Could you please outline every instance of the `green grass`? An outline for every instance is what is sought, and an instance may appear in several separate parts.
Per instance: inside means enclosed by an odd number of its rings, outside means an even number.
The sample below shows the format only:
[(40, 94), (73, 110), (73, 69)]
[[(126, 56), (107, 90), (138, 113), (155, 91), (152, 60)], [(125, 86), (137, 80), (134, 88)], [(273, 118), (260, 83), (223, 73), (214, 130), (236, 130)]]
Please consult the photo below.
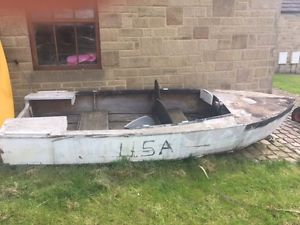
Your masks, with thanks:
[(275, 74), (273, 78), (273, 85), (274, 87), (291, 93), (300, 95), (300, 75), (281, 74)]
[[(31, 224), (41, 225), (46, 224), (81, 224), (156, 224), (218, 224), (222, 225), (251, 224), (275, 225), (280, 224), (300, 224), (300, 215), (287, 212), (276, 211), (275, 208), (300, 210), (300, 165), (281, 162), (271, 163), (258, 163), (234, 159), (228, 159), (224, 155), (203, 159), (188, 159), (183, 161), (136, 163), (122, 162), (110, 165), (47, 167), (16, 167), (0, 166), (0, 224), (20, 224), (24, 225)], [(203, 166), (208, 172), (209, 178), (208, 180), (199, 166)]]

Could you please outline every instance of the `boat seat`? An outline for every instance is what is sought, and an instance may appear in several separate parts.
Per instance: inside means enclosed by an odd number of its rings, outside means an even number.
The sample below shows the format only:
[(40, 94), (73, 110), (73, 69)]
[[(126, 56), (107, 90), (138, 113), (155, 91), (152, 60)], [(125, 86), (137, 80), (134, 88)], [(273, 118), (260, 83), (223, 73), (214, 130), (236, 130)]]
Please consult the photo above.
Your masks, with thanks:
[(173, 124), (176, 124), (181, 123), (185, 121), (189, 121), (188, 120), (184, 114), (181, 109), (177, 108), (175, 109), (168, 109), (168, 112), (172, 121)]
[(108, 112), (106, 111), (98, 111), (94, 112), (85, 112), (80, 115), (80, 118), (78, 126), (78, 130), (107, 130), (108, 128)]
[(154, 107), (153, 112), (158, 118), (162, 124), (176, 124), (181, 123), (188, 120), (184, 114), (181, 109), (178, 108), (168, 109), (162, 100), (156, 99)]

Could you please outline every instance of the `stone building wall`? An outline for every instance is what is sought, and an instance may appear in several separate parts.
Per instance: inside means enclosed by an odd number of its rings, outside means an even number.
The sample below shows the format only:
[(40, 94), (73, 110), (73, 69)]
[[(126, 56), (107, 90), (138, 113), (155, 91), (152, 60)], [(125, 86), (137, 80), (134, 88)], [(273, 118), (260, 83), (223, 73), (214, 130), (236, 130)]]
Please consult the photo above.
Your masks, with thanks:
[(97, 89), (139, 89), (152, 88), (154, 80), (158, 79), (162, 87), (224, 89), (251, 90), (266, 92), (271, 92), (272, 81), (271, 81), (275, 63), (276, 26), (280, 7), (280, 0), (148, 0), (116, 0), (105, 6), (99, 3), (99, 15), (101, 40), (102, 70), (50, 71), (34, 71), (33, 67), (26, 20), (23, 15), (1, 15), (0, 20), (0, 38), (4, 45), (9, 64), (12, 79), (17, 112), (22, 108), (24, 95), (32, 91), (56, 89), (78, 90)]
[[(300, 67), (298, 64), (297, 71), (295, 66), (290, 66), (292, 52), (300, 51), (300, 14), (296, 14), (288, 13), (289, 14), (282, 13), (279, 19), (278, 26), (278, 48), (277, 57), (279, 56), (279, 52), (288, 52), (288, 65), (283, 66), (285, 65), (280, 66), (280, 72), (291, 72), (289, 71), (300, 73)], [(279, 67), (277, 64), (278, 60), (276, 60), (276, 66), (277, 71), (279, 71)]]

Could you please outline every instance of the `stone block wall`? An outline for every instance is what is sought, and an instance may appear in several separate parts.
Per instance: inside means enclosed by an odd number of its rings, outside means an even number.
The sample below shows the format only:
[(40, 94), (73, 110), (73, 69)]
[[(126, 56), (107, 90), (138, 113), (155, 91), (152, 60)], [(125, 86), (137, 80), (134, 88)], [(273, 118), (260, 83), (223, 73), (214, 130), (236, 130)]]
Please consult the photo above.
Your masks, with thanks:
[(280, 0), (169, 0), (114, 0), (108, 5), (98, 4), (100, 27), (102, 63), (103, 70), (49, 71), (37, 71), (33, 70), (26, 18), (21, 15), (1, 15), (0, 20), (0, 38), (4, 45), (9, 64), (13, 85), (17, 111), (21, 109), (24, 95), (32, 91), (56, 89), (78, 90), (97, 89), (141, 89), (152, 88), (154, 80), (158, 79), (162, 87), (177, 88), (197, 88), (250, 90), (266, 92), (271, 92), (272, 80), (275, 62), (276, 27), (280, 6)]
[(280, 72), (286, 73), (293, 72), (300, 73), (300, 66), (291, 66), (290, 64), (291, 60), (292, 52), (300, 51), (300, 15), (298, 14), (281, 14), (278, 25), (278, 49), (276, 61), (276, 68), (279, 73), (279, 66), (277, 65), (279, 54), (279, 52), (288, 52), (288, 65), (284, 65), (280, 66)]

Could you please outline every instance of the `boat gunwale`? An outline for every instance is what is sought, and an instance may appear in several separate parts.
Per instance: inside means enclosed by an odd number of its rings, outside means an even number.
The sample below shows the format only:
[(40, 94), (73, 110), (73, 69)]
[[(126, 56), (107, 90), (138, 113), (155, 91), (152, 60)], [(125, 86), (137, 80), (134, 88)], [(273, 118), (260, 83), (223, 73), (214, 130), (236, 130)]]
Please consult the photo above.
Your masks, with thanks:
[[(178, 127), (187, 126), (198, 125), (202, 122), (209, 120), (221, 119), (224, 117), (229, 117), (231, 116), (234, 120), (234, 115), (230, 114), (214, 117), (215, 118), (205, 119), (200, 122), (171, 125), (172, 124), (165, 125), (155, 126), (147, 128), (130, 130), (123, 129), (117, 130), (110, 130), (80, 131), (64, 131), (55, 133), (43, 134), (4, 134), (0, 132), (0, 139), (7, 138), (7, 139), (22, 138), (33, 138), (58, 139), (58, 140), (71, 138), (78, 137), (97, 138), (118, 137), (147, 136), (156, 136), (168, 134), (191, 133), (203, 132), (213, 130), (220, 130), (227, 129), (235, 127), (245, 127), (245, 131), (246, 131), (263, 127), (287, 115), (292, 109), (294, 104), (287, 109), (280, 113), (270, 118), (251, 124), (237, 124), (233, 126), (214, 128), (216, 127), (212, 127), (208, 129), (197, 130), (197, 127), (189, 131), (175, 130), (171, 128)], [(158, 132), (153, 132), (155, 133), (148, 132), (158, 127), (161, 130)], [(252, 126), (257, 124), (261, 124), (261, 126)], [(167, 131), (163, 130), (167, 129)]]
[(294, 103), (287, 108), (287, 109), (273, 117), (267, 118), (264, 119), (264, 120), (250, 124), (246, 125), (246, 130), (257, 129), (255, 128), (263, 127), (268, 124), (278, 119), (283, 117), (287, 114), (291, 112), (291, 111), (294, 107)]
[[(101, 90), (81, 91), (75, 91), (76, 96), (80, 96), (99, 95), (113, 95), (132, 94), (154, 94), (154, 90), (152, 89), (146, 89), (140, 90), (142, 89), (130, 89), (128, 90)], [(179, 94), (185, 93), (188, 94), (199, 94), (200, 96), (201, 90), (206, 90), (204, 89), (186, 89), (166, 88), (162, 88), (159, 90), (163, 93), (166, 92), (174, 94), (178, 93)]]

